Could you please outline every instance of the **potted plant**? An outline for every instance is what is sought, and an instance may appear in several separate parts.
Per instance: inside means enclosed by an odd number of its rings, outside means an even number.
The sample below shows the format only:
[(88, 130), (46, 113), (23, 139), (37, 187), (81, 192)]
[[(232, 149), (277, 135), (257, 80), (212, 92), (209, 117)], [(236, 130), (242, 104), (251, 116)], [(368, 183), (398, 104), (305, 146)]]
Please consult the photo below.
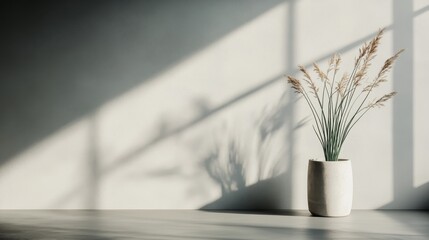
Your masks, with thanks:
[(314, 119), (313, 129), (323, 149), (324, 161), (309, 160), (308, 171), (308, 183), (307, 187), (309, 211), (314, 215), (323, 216), (349, 216), (352, 207), (353, 187), (352, 169), (350, 160), (338, 158), (342, 147), (350, 131), (361, 118), (370, 110), (376, 107), (380, 107), (397, 93), (391, 92), (371, 101), (373, 90), (386, 81), (386, 77), (402, 50), (386, 60), (377, 75), (367, 81), (367, 73), (373, 59), (375, 58), (384, 29), (381, 29), (374, 38), (359, 49), (359, 53), (354, 63), (354, 67), (351, 74), (344, 73), (341, 78), (337, 77), (341, 60), (340, 55), (334, 54), (330, 60), (326, 74), (315, 62), (312, 66), (319, 80), (314, 80), (303, 66), (298, 66), (303, 75), (302, 82), (293, 76), (287, 76), (287, 80), (291, 87), (306, 100)]

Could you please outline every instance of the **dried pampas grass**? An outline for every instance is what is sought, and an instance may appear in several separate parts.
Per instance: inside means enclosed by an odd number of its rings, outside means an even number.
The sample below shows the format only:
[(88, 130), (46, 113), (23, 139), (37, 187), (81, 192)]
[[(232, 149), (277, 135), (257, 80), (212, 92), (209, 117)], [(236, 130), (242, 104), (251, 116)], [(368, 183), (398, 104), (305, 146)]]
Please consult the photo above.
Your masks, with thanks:
[[(361, 118), (371, 109), (375, 107), (382, 107), (389, 100), (396, 95), (396, 92), (388, 93), (369, 103), (364, 106), (374, 89), (378, 87), (382, 83), (387, 81), (387, 75), (400, 55), (405, 50), (401, 50), (385, 61), (382, 67), (374, 79), (367, 86), (362, 86), (363, 81), (367, 76), (368, 70), (377, 54), (378, 48), (384, 33), (384, 29), (381, 29), (372, 40), (361, 47), (355, 61), (353, 70), (351, 74), (344, 73), (340, 79), (336, 81), (336, 75), (340, 68), (341, 58), (338, 54), (334, 54), (330, 59), (326, 73), (315, 63), (313, 65), (313, 70), (321, 81), (321, 90), (312, 78), (308, 71), (303, 66), (299, 66), (299, 70), (304, 76), (303, 80), (305, 84), (303, 85), (300, 80), (291, 76), (287, 76), (287, 81), (295, 92), (303, 95), (313, 115), (316, 124), (313, 128), (323, 148), (325, 159), (327, 161), (337, 161), (343, 144), (350, 131)], [(312, 95), (311, 99), (308, 93)]]

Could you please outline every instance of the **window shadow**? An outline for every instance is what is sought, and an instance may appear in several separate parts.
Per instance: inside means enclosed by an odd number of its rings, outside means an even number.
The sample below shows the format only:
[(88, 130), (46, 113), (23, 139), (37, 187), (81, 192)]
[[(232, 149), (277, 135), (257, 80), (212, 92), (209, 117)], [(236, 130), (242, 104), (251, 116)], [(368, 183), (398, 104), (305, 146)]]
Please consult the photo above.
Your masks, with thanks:
[(0, 107), (2, 114), (0, 121), (0, 167), (16, 155), (71, 123), (83, 117), (88, 118), (88, 162), (85, 169), (87, 178), (80, 190), (88, 193), (84, 203), (89, 208), (96, 208), (102, 172), (99, 161), (97, 109), (105, 103), (140, 85), (204, 48), (284, 1), (282, 0), (252, 1), (203, 1), (195, 0), (175, 1), (171, 0), (153, 1), (59, 1), (45, 0), (36, 2), (24, 1), (4, 1), (0, 3), (0, 27), (2, 34), (0, 41)]
[(416, 157), (414, 154), (414, 114), (416, 110), (413, 103), (414, 89), (414, 18), (428, 10), (429, 6), (423, 8), (413, 13), (413, 1), (407, 1), (393, 0), (393, 49), (399, 49), (404, 48), (406, 50), (400, 60), (396, 65), (393, 71), (393, 87), (399, 94), (393, 100), (393, 194), (393, 200), (389, 203), (379, 208), (382, 209), (410, 209), (408, 208), (418, 209), (429, 210), (429, 182), (416, 188), (413, 186), (414, 170), (414, 160)]
[[(263, 90), (277, 82), (283, 80), (283, 74), (271, 78), (267, 79), (260, 84), (243, 92), (219, 105), (208, 109), (204, 108), (200, 116), (182, 125), (169, 127), (167, 130), (160, 131), (159, 135), (143, 143), (139, 146), (116, 159), (110, 164), (98, 170), (99, 181), (109, 174), (126, 166), (134, 161), (152, 147), (180, 133), (184, 132), (209, 118), (258, 92)], [(276, 124), (291, 124), (286, 128), (294, 129), (297, 121), (293, 117), (293, 106), (289, 105), (286, 110), (284, 104), (289, 101), (296, 101), (295, 95), (284, 95), (278, 104), (277, 111), (281, 111), (276, 116), (281, 116), (288, 121), (280, 122)], [(330, 58), (334, 52), (343, 53), (360, 46), (364, 42), (372, 38), (374, 33), (356, 40), (339, 48), (331, 53), (326, 54), (314, 60), (316, 62), (321, 62)], [(77, 196), (86, 187), (86, 183), (83, 186), (79, 185), (74, 188), (54, 201), (53, 207), (57, 208), (62, 206)], [(285, 155), (287, 164), (291, 164), (291, 169), (293, 162), (288, 159), (294, 159), (293, 145), (294, 137), (290, 131), (286, 141), (289, 151)], [(287, 72), (292, 75), (299, 74), (296, 70), (295, 64), (292, 59), (293, 57), (293, 51), (289, 51), (287, 58), (289, 62)], [(285, 182), (289, 183), (289, 189), (293, 188), (291, 174), (286, 174), (282, 177), (286, 178)], [(289, 47), (294, 46), (292, 37), (288, 37), (288, 43)], [(170, 175), (176, 173), (170, 170), (168, 173), (164, 172), (163, 175)], [(307, 68), (311, 67), (311, 62), (304, 65)], [(292, 36), (293, 32), (287, 32), (288, 36)], [(392, 26), (387, 26), (387, 29), (391, 29)], [(290, 25), (288, 29), (294, 29)], [(265, 117), (271, 116), (267, 113)], [(275, 115), (275, 112), (271, 113)]]
[(4, 163), (17, 154), (75, 120), (90, 114), (102, 104), (147, 81), (153, 77), (214, 42), (235, 29), (284, 1), (280, 0), (252, 1), (200, 1), (196, 0), (174, 1), (170, 0), (156, 1), (59, 1), (44, 0), (35, 2), (31, 1), (4, 1), (0, 3), (0, 27), (2, 34), (0, 41), (1, 62), (0, 67), (0, 106), (2, 113), (0, 120), (0, 164)]
[[(88, 152), (90, 161), (88, 166), (91, 177), (89, 187), (96, 193), (103, 176), (133, 161), (136, 156), (166, 139), (190, 128), (234, 104), (278, 81), (282, 75), (275, 76), (213, 108), (209, 109), (188, 123), (162, 132), (157, 136), (121, 157), (105, 168), (99, 170), (97, 150), (97, 118), (91, 119), (100, 105), (143, 83), (237, 28), (284, 1), (277, 0), (259, 1), (207, 1), (187, 0), (183, 1), (128, 1), (119, 3), (115, 1), (71, 1), (67, 2), (47, 1), (40, 2), (20, 1), (0, 3), (0, 25), (3, 33), (0, 42), (0, 53), (3, 57), (0, 67), (0, 107), (2, 114), (0, 121), (0, 165), (7, 162), (10, 158), (71, 122), (83, 116), (89, 116), (92, 128), (88, 137), (93, 149)], [(394, 30), (394, 47), (408, 49), (401, 64), (394, 73), (394, 86), (400, 93), (394, 103), (394, 201), (384, 208), (402, 206), (408, 193), (416, 191), (429, 193), (427, 184), (418, 189), (412, 189), (413, 163), (403, 159), (412, 159), (413, 121), (412, 112), (412, 84), (404, 83), (403, 79), (409, 79), (412, 68), (412, 20), (401, 18), (399, 9), (410, 9), (408, 2), (395, 1), (395, 24), (386, 28)], [(233, 194), (224, 186), (225, 194), (231, 193), (231, 203), (238, 195), (247, 196), (266, 190), (266, 195), (275, 194), (270, 189), (284, 189), (283, 181), (291, 186), (286, 186), (287, 192), (292, 192), (291, 175), (288, 171), (272, 175), (270, 179), (263, 179), (245, 191)], [(287, 51), (285, 55), (287, 62), (286, 71), (293, 75), (296, 63), (294, 53), (297, 46), (293, 39), (294, 29), (293, 21), (295, 12), (293, 8), (294, 1), (289, 1)], [(79, 186), (59, 199), (54, 206), (60, 206), (86, 187)], [(352, 49), (373, 36), (368, 35), (336, 50), (340, 53)], [(235, 169), (230, 180), (243, 187), (239, 162), (235, 162)], [(295, 122), (293, 106), (288, 106), (289, 110), (279, 110), (288, 114), (287, 128), (294, 129)], [(294, 159), (294, 136), (289, 134), (287, 159)], [(254, 202), (255, 206), (271, 208), (280, 202), (273, 198), (270, 202)], [(96, 207), (97, 197), (88, 197), (88, 206)], [(329, 58), (331, 53), (314, 60), (318, 62)], [(427, 11), (427, 7), (419, 10), (418, 14)], [(405, 193), (401, 189), (411, 189)], [(295, 101), (291, 95), (289, 101)], [(404, 40), (404, 35), (411, 38)]]

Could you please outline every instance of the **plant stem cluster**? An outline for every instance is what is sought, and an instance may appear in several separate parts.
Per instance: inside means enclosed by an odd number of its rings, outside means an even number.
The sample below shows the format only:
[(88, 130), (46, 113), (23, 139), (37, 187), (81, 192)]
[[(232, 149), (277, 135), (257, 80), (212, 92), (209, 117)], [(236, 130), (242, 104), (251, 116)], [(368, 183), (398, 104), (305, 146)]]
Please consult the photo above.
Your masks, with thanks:
[(309, 107), (315, 121), (313, 129), (323, 149), (324, 155), (326, 161), (338, 161), (339, 156), (342, 146), (351, 130), (355, 125), (371, 108), (384, 106), (382, 105), (394, 96), (397, 92), (390, 92), (372, 101), (368, 100), (374, 89), (382, 83), (387, 81), (386, 77), (402, 50), (386, 60), (377, 75), (368, 84), (364, 85), (363, 81), (367, 76), (367, 71), (376, 55), (380, 41), (383, 35), (384, 29), (381, 29), (377, 34), (370, 42), (363, 45), (359, 50), (359, 54), (355, 61), (354, 67), (351, 74), (344, 73), (341, 78), (337, 77), (341, 61), (341, 57), (335, 53), (330, 60), (326, 73), (314, 62), (313, 69), (320, 81), (318, 85), (303, 65), (298, 67), (304, 76), (302, 81), (291, 76), (287, 76), (288, 82), (295, 91), (303, 96)]

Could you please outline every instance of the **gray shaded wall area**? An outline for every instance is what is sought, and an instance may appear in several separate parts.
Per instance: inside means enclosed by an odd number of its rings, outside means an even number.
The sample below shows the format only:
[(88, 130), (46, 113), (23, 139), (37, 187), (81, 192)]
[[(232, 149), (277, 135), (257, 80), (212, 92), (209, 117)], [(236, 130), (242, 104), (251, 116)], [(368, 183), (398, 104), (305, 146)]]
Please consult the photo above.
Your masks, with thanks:
[(281, 2), (277, 0), (259, 1), (208, 1), (186, 0), (179, 1), (2, 1), (0, 8), (0, 27), (1, 31), (0, 48), (0, 107), (1, 111), (0, 126), (0, 163), (3, 163), (16, 154), (74, 120), (92, 111), (103, 103), (140, 84), (226, 34)]

